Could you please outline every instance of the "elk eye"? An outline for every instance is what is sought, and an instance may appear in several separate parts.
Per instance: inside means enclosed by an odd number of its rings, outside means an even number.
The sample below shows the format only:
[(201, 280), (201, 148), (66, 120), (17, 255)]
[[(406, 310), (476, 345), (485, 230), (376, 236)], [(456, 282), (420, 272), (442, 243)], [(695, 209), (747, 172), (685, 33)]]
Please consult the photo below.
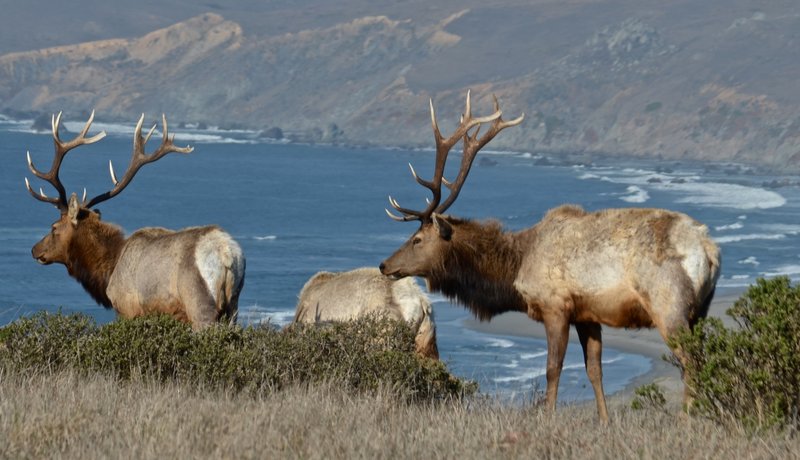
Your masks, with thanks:
[(416, 245), (422, 242), (421, 238), (419, 237), (414, 237), (411, 244)]

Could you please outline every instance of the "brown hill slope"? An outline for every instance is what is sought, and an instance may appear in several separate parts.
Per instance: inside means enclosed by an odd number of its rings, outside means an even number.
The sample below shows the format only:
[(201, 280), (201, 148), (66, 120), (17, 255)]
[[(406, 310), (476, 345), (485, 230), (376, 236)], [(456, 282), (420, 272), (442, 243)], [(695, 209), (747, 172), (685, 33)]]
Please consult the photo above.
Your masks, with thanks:
[[(0, 56), (0, 111), (66, 111), (75, 115), (96, 107), (101, 117), (133, 120), (139, 112), (166, 112), (172, 120), (264, 128), (274, 126), (305, 134), (309, 140), (364, 144), (429, 145), (431, 136), (427, 114), (427, 98), (434, 97), (444, 130), (453, 126), (467, 88), (472, 88), (479, 111), (489, 111), (491, 93), (497, 94), (506, 113), (513, 116), (523, 111), (529, 116), (523, 125), (499, 137), (493, 147), (521, 150), (592, 152), (747, 162), (771, 167), (800, 168), (800, 97), (795, 78), (800, 74), (800, 14), (790, 1), (774, 1), (765, 6), (753, 1), (665, 2), (622, 0), (577, 0), (569, 2), (497, 2), (490, 7), (466, 2), (449, 8), (450, 1), (424, 10), (407, 9), (408, 15), (359, 17), (288, 33), (273, 34), (212, 14), (204, 14), (137, 38), (111, 39)], [(291, 17), (289, 8), (280, 17)]]

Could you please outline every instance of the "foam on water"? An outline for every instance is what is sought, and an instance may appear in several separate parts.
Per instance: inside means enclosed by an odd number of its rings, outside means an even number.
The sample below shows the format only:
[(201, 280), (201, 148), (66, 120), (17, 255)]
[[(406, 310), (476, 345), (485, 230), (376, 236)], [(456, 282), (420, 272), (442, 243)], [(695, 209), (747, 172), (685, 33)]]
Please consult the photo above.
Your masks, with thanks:
[(510, 348), (514, 346), (514, 342), (510, 340), (506, 339), (498, 338), (486, 338), (487, 346), (501, 348)]
[(527, 359), (525, 360), (539, 358), (547, 355), (547, 351), (541, 351), (543, 352), (531, 353), (524, 353), (520, 354), (520, 359)]
[(775, 268), (771, 271), (762, 272), (761, 275), (765, 277), (788, 276), (792, 277), (800, 275), (800, 265), (790, 264), (792, 265), (783, 265)]
[(627, 187), (626, 192), (628, 195), (623, 196), (619, 199), (631, 203), (643, 203), (649, 200), (649, 195), (646, 190), (643, 189), (638, 186), (633, 185)]
[(266, 235), (264, 236), (254, 236), (253, 239), (259, 241), (273, 241), (277, 239), (277, 235)]
[[(640, 199), (639, 190), (645, 193), (650, 189), (677, 195), (675, 202), (712, 207), (728, 208), (748, 210), (753, 209), (768, 209), (780, 207), (786, 204), (786, 199), (777, 192), (759, 187), (720, 182), (706, 181), (703, 177), (687, 172), (663, 173), (639, 168), (607, 169), (594, 168), (589, 172), (583, 173), (577, 177), (583, 180), (598, 180), (638, 187), (637, 195), (633, 195), (633, 200)], [(628, 194), (632, 193), (629, 187)]]
[(509, 363), (507, 364), (503, 364), (500, 366), (511, 369), (519, 367), (519, 361), (515, 359), (511, 359), (513, 360)]
[(761, 264), (760, 263), (755, 256), (750, 256), (746, 258), (738, 261), (737, 263), (739, 264), (746, 265), (751, 265), (755, 267), (756, 267)]
[(749, 240), (778, 240), (786, 238), (787, 234), (777, 233), (752, 233), (750, 234), (745, 234), (725, 236), (717, 236), (713, 237), (714, 241), (720, 244), (739, 242)]
[[(523, 372), (513, 375), (492, 378), (492, 381), (496, 383), (525, 382), (531, 381), (542, 376), (546, 375), (546, 367), (537, 367), (533, 368), (530, 368)], [(562, 372), (566, 370), (583, 369), (584, 367), (583, 363), (577, 363), (569, 365), (564, 365), (562, 368)]]
[(725, 225), (715, 226), (714, 228), (716, 231), (720, 231), (735, 230), (743, 228), (744, 225), (740, 222), (733, 222), (735, 223)]
[(780, 207), (786, 204), (786, 199), (776, 192), (756, 187), (750, 187), (736, 184), (714, 183), (688, 183), (675, 185), (675, 191), (689, 195), (675, 200), (678, 202), (713, 207), (720, 207), (746, 210), (757, 209), (767, 209)]
[[(253, 138), (258, 132), (241, 130), (221, 130), (213, 128), (202, 130), (182, 128), (178, 129), (174, 124), (170, 124), (170, 133), (176, 137), (176, 143), (179, 144), (188, 142), (201, 143), (228, 144), (249, 144), (267, 140)], [(132, 138), (135, 128), (136, 119), (131, 124), (113, 123), (98, 121), (93, 122), (90, 134), (105, 131), (108, 135), (128, 138)], [(71, 132), (76, 133), (81, 131), (85, 124), (85, 120), (81, 121), (62, 121), (62, 125)], [(155, 117), (152, 121), (147, 119), (143, 128), (143, 132), (148, 131), (156, 121)], [(158, 119), (158, 126), (152, 136), (160, 139), (162, 135), (160, 130), (162, 121)], [(42, 134), (29, 129), (25, 132), (50, 135), (48, 131)]]

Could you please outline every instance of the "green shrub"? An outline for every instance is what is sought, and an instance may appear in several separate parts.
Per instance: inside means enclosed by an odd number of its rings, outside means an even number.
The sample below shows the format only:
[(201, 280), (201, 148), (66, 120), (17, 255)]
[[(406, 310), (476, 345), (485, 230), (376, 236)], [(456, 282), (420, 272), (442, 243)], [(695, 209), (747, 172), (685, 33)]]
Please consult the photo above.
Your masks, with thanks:
[(88, 370), (110, 372), (123, 379), (129, 379), (132, 373), (139, 373), (162, 380), (173, 379), (179, 377), (179, 373), (187, 360), (187, 356), (193, 347), (194, 338), (189, 326), (165, 315), (150, 315), (132, 320), (121, 320), (112, 322), (99, 328), (97, 332), (80, 340), (80, 367)]
[(727, 329), (718, 318), (709, 318), (701, 322), (691, 331), (685, 331), (677, 336), (673, 342), (680, 346), (687, 356), (685, 368), (689, 386), (695, 397), (693, 409), (720, 421), (735, 420), (755, 429), (777, 426), (798, 426), (798, 408), (800, 404), (800, 287), (792, 286), (787, 276), (769, 280), (759, 279), (727, 312), (737, 323), (739, 328)]
[(664, 409), (666, 403), (666, 399), (663, 393), (657, 384), (653, 383), (649, 384), (643, 385), (634, 390), (635, 396), (631, 402), (631, 408), (635, 410), (653, 409), (662, 410)]
[(81, 340), (96, 333), (97, 327), (93, 319), (84, 315), (63, 315), (59, 313), (39, 312), (29, 317), (20, 319), (0, 329), (0, 360), (3, 365), (20, 371), (28, 369), (58, 369), (75, 364), (79, 357), (79, 348)]
[(411, 399), (437, 399), (461, 396), (476, 391), (476, 385), (453, 377), (441, 362), (421, 358), (414, 354), (414, 336), (408, 324), (383, 318), (365, 318), (355, 321), (318, 326), (294, 325), (281, 332), (269, 326), (243, 327), (219, 324), (195, 333), (187, 325), (164, 315), (117, 321), (98, 328), (87, 316), (38, 313), (0, 329), (0, 367), (17, 371), (75, 369), (84, 373), (101, 372), (126, 380), (139, 375), (160, 381), (173, 381), (258, 394), (291, 385), (326, 382), (333, 382), (353, 391), (373, 391), (383, 387), (394, 388), (399, 395)]

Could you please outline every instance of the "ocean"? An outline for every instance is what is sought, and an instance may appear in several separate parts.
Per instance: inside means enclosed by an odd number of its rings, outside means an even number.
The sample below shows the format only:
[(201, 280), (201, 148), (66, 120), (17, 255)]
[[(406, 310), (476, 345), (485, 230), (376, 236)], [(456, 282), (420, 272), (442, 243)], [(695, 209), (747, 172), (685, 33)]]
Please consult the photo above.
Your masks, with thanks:
[[(128, 233), (145, 226), (177, 228), (218, 223), (241, 244), (247, 259), (246, 281), (240, 300), (240, 324), (268, 322), (281, 327), (291, 321), (298, 293), (307, 279), (319, 270), (338, 271), (364, 266), (376, 266), (416, 231), (418, 223), (395, 223), (384, 214), (390, 194), (406, 207), (423, 208), (428, 191), (414, 182), (406, 165), (410, 162), (423, 177), (431, 176), (434, 151), (287, 144), (261, 141), (252, 132), (171, 128), (178, 145), (192, 144), (196, 150), (186, 157), (175, 153), (144, 167), (122, 194), (98, 206), (105, 220), (118, 224)], [(774, 187), (782, 181), (796, 184), (798, 179), (757, 174), (737, 164), (711, 165), (692, 162), (598, 159), (591, 164), (570, 164), (534, 153), (491, 151), (491, 143), (481, 152), (457, 202), (447, 212), (463, 217), (500, 219), (508, 229), (521, 229), (535, 224), (548, 209), (566, 203), (579, 204), (589, 211), (611, 207), (662, 207), (684, 212), (707, 225), (722, 249), (723, 264), (718, 290), (740, 290), (761, 276), (800, 276), (800, 189), (795, 185)], [(26, 150), (41, 170), (49, 169), (54, 148), (50, 134), (31, 132), (29, 120), (0, 120), (0, 325), (40, 310), (86, 313), (102, 323), (114, 320), (114, 312), (98, 306), (61, 265), (41, 266), (31, 258), (30, 249), (48, 230), (59, 214), (52, 206), (33, 200), (24, 187), (24, 177), (50, 194), (55, 193), (26, 169)], [(464, 326), (469, 312), (433, 293), (440, 355), (456, 375), (476, 379), (484, 392), (511, 398), (528, 398), (545, 387), (546, 342), (531, 338), (482, 334)], [(112, 188), (106, 163), (112, 159), (118, 176), (128, 166), (135, 120), (129, 125), (95, 124), (89, 134), (105, 129), (109, 136), (97, 144), (76, 148), (64, 160), (61, 177), (69, 193), (87, 189), (90, 197)], [(606, 348), (603, 355), (605, 390), (611, 395), (652, 368), (648, 357)], [(585, 373), (579, 344), (569, 344), (559, 394), (560, 402), (594, 399)], [(458, 149), (454, 149), (447, 176), (452, 178), (458, 163)], [(73, 133), (80, 131), (82, 120), (64, 124)]]

